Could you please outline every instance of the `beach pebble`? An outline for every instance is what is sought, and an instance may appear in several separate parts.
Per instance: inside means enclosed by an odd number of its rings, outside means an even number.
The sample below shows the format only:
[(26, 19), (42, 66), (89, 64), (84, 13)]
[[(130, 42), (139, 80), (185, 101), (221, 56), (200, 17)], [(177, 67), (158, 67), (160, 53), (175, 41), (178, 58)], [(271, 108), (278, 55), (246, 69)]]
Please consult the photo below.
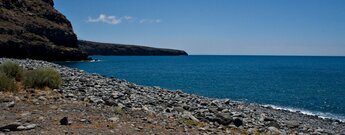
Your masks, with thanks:
[(115, 117), (117, 116), (113, 117), (112, 117), (108, 119), (108, 120), (112, 122), (116, 122), (119, 121), (119, 117)]

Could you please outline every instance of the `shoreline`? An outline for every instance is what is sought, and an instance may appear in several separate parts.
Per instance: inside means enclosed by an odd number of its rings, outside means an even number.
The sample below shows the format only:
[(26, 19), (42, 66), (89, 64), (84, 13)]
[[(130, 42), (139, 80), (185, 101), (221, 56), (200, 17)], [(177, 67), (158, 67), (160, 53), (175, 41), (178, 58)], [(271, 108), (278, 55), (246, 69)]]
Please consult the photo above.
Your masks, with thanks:
[(318, 134), (340, 134), (345, 132), (345, 122), (340, 120), (325, 118), (321, 118), (320, 116), (303, 114), (300, 110), (295, 112), (287, 110), (267, 106), (254, 103), (248, 103), (226, 99), (219, 99), (211, 98), (185, 93), (181, 91), (174, 91), (158, 87), (151, 87), (138, 85), (120, 79), (103, 77), (102, 75), (88, 73), (79, 69), (72, 68), (48, 62), (28, 59), (22, 60), (14, 59), (0, 58), (0, 62), (7, 60), (11, 60), (18, 63), (25, 68), (53, 67), (61, 73), (64, 82), (63, 86), (59, 89), (64, 96), (70, 100), (87, 101), (96, 105), (101, 104), (112, 106), (122, 106), (129, 109), (138, 108), (142, 108), (147, 111), (168, 116), (185, 117), (197, 121), (205, 122), (211, 125), (209, 128), (228, 127), (240, 128), (248, 131), (270, 133), (286, 134), (293, 133)]
[(304, 114), (302, 115), (314, 116), (319, 117), (321, 119), (325, 119), (325, 120), (327, 119), (337, 121), (341, 121), (339, 122), (345, 123), (345, 116), (332, 114), (332, 113), (319, 112), (307, 110), (300, 109), (298, 108), (294, 108), (284, 107), (268, 104), (263, 105), (261, 104), (256, 104), (261, 106), (264, 107), (269, 107), (273, 109), (280, 110), (288, 111), (290, 112)]

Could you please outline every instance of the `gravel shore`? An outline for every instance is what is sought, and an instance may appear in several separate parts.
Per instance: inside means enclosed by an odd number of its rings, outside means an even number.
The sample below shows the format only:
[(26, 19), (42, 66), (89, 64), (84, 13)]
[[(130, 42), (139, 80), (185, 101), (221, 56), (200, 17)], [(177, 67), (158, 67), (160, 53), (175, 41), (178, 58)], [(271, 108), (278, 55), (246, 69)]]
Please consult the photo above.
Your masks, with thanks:
[(71, 68), (48, 62), (28, 59), (24, 60), (0, 58), (0, 63), (9, 60), (14, 61), (29, 70), (44, 67), (51, 67), (56, 69), (60, 72), (63, 79), (63, 86), (59, 89), (54, 90), (62, 95), (63, 98), (70, 101), (81, 101), (89, 103), (94, 106), (105, 106), (120, 107), (127, 111), (140, 110), (150, 113), (169, 118), (176, 118), (190, 120), (197, 123), (207, 123), (201, 126), (197, 124), (196, 128), (207, 134), (226, 134), (228, 129), (238, 129), (247, 134), (255, 134), (259, 133), (270, 134), (345, 134), (345, 123), (338, 120), (330, 119), (325, 119), (315, 116), (307, 115), (297, 112), (293, 112), (266, 107), (260, 105), (238, 102), (227, 99), (214, 99), (185, 93), (181, 91), (174, 91), (165, 89), (158, 87), (152, 87), (137, 85), (120, 79), (104, 77), (98, 74), (91, 74), (78, 69)]

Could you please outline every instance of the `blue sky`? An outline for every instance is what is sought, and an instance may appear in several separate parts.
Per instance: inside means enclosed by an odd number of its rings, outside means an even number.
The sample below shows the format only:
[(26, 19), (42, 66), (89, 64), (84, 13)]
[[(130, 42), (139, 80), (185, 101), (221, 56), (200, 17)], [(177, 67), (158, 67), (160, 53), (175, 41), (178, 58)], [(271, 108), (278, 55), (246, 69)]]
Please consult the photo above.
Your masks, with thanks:
[(136, 44), (157, 47), (181, 49), (185, 50), (191, 54), (248, 55), (338, 55), (345, 56), (345, 0), (100, 0), (55, 0), (55, 7), (66, 16), (70, 20), (79, 39), (113, 43)]

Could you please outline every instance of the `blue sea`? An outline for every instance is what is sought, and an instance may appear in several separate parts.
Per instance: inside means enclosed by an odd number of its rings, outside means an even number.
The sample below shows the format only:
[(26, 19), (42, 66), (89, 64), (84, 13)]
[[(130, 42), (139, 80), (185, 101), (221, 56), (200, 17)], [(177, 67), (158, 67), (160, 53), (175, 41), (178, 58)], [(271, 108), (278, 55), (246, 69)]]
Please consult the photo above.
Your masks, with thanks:
[(173, 90), (178, 89), (188, 93), (214, 98), (224, 98), (251, 103), (256, 103), (269, 106), (318, 115), (324, 117), (329, 117), (345, 121), (345, 57), (313, 57), (291, 56), (205, 56), (191, 55), (193, 56), (93, 56), (93, 58), (100, 60), (95, 62), (67, 62), (62, 64), (70, 67), (77, 68), (93, 73), (98, 73), (110, 77), (114, 77), (122, 79), (142, 85), (157, 86)]

